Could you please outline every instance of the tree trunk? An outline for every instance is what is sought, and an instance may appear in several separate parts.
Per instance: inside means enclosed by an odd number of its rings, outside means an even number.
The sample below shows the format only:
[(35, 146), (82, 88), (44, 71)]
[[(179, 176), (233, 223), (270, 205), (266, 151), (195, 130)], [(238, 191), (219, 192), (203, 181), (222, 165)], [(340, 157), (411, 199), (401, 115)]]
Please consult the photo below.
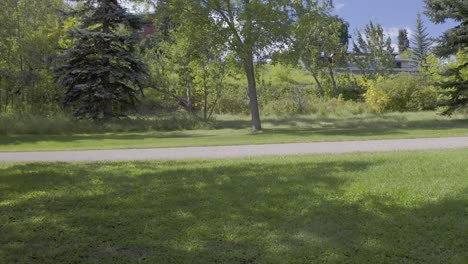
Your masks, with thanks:
[(256, 85), (255, 74), (253, 60), (253, 54), (251, 48), (246, 52), (246, 56), (244, 59), (244, 68), (248, 82), (248, 92), (249, 102), (252, 119), (252, 128), (255, 130), (261, 130), (261, 123), (258, 104)]
[[(25, 106), (25, 76), (24, 61), (23, 54), (22, 35), (22, 31), (20, 17), (18, 13), (17, 22), (17, 34), (18, 48), (20, 67), (21, 80), (20, 84), (21, 86), (19, 90), (20, 90), (21, 96), (21, 103), (22, 107), (18, 108), (22, 111), (23, 111), (23, 106)], [(19, 6), (18, 8), (19, 3), (17, 3), (17, 7), (16, 7), (19, 13)]]
[(206, 70), (206, 65), (203, 65), (203, 79), (204, 97), (204, 110), (203, 108), (204, 116), (204, 121), (207, 121), (208, 117), (208, 89), (206, 81), (207, 81), (206, 74), (207, 68)]
[(329, 63), (328, 68), (329, 72), (332, 83), (332, 85), (335, 95), (336, 98), (338, 98), (340, 93), (339, 92), (336, 82), (335, 78), (334, 77), (334, 73), (332, 68), (330, 64)]
[(325, 94), (324, 90), (321, 84), (315, 71), (311, 70), (311, 73), (318, 87), (319, 93), (322, 98), (323, 96), (324, 98)]
[(189, 77), (188, 68), (185, 67), (184, 70), (184, 80), (186, 88), (186, 97), (187, 107), (187, 111), (191, 113), (193, 112), (192, 104), (191, 87)]
[(2, 83), (2, 77), (0, 74), (0, 113), (2, 113), (2, 106), (3, 108), (2, 99), (2, 90), (3, 86)]

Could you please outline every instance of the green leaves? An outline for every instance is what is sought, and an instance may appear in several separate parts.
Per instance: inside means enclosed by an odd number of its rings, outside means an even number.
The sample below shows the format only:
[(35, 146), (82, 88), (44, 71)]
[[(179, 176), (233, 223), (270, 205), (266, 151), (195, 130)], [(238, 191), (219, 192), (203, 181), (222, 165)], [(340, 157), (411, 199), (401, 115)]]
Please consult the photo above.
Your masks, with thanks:
[(357, 42), (353, 42), (353, 53), (352, 60), (360, 70), (366, 79), (374, 79), (380, 76), (384, 76), (390, 74), (394, 65), (394, 59), (393, 54), (394, 50), (392, 46), (390, 37), (385, 37), (382, 26), (379, 24), (371, 21), (365, 26), (364, 33), (358, 31), (356, 34), (357, 36)]
[(450, 114), (460, 108), (466, 108), (468, 105), (468, 19), (468, 8), (466, 0), (425, 0), (427, 11), (424, 13), (429, 16), (435, 23), (444, 23), (447, 19), (451, 19), (460, 24), (446, 31), (438, 41), (438, 45), (434, 51), (441, 56), (448, 56), (456, 54), (456, 65), (449, 65), (448, 70), (443, 74), (448, 78), (438, 84), (444, 89), (449, 98), (445, 104), (447, 107), (443, 114)]
[[(71, 29), (69, 33), (74, 40), (72, 47), (64, 52), (62, 58), (66, 62), (56, 69), (56, 73), (65, 92), (63, 100), (64, 105), (72, 108), (75, 114), (80, 118), (107, 119), (113, 116), (120, 116), (126, 108), (134, 106), (136, 99), (136, 92), (142, 89), (145, 71), (145, 66), (134, 56), (134, 46), (136, 41), (134, 32), (142, 26), (141, 19), (131, 14), (127, 14), (124, 8), (110, 0), (101, 0), (97, 1), (84, 1), (82, 8), (69, 13), (82, 15), (80, 27)], [(117, 31), (122, 26), (127, 26), (128, 32)]]

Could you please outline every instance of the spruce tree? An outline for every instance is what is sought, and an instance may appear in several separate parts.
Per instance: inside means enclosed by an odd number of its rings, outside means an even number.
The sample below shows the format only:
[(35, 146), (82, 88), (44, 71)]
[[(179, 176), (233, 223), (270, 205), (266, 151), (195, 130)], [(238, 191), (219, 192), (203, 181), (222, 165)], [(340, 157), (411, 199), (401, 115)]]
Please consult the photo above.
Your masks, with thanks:
[(450, 114), (457, 109), (468, 106), (468, 16), (468, 5), (466, 0), (425, 0), (427, 11), (424, 13), (429, 16), (434, 23), (444, 23), (448, 18), (458, 23), (458, 25), (444, 32), (443, 36), (438, 39), (438, 45), (435, 50), (436, 54), (443, 57), (448, 57), (456, 54), (457, 62), (455, 66), (449, 67), (445, 73), (446, 80), (438, 84), (445, 90), (447, 95), (449, 95), (449, 99), (446, 103), (447, 108), (444, 114)]
[(63, 105), (72, 108), (77, 116), (81, 118), (106, 119), (120, 115), (124, 109), (135, 104), (136, 98), (136, 93), (142, 89), (142, 82), (144, 74), (144, 66), (134, 55), (134, 47), (137, 40), (136, 31), (143, 26), (142, 19), (135, 15), (129, 13), (121, 6), (117, 0), (70, 0), (78, 3), (78, 8), (67, 13), (68, 15), (77, 17), (80, 23), (78, 28), (74, 28), (69, 31), (70, 36), (74, 41), (72, 46), (63, 53), (62, 58), (63, 64), (56, 69), (61, 86), (65, 89), (63, 100)]
[(398, 35), (398, 49), (400, 54), (404, 53), (409, 48), (410, 44), (408, 37), (408, 31), (405, 29), (400, 29)]
[(432, 43), (426, 28), (423, 23), (422, 18), (419, 12), (416, 19), (416, 26), (414, 35), (411, 41), (412, 46), (411, 51), (413, 59), (417, 61), (420, 65), (424, 64), (426, 59), (429, 54)]

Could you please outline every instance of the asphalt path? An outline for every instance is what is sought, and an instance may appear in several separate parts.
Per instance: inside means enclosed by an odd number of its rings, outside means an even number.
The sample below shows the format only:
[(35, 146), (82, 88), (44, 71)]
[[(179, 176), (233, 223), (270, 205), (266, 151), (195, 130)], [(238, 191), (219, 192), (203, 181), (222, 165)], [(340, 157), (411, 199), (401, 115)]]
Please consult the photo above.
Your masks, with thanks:
[(278, 144), (201, 147), (160, 148), (154, 149), (129, 149), (107, 150), (67, 151), (39, 152), (0, 152), (0, 162), (70, 162), (93, 161), (149, 160), (168, 160), (191, 159), (220, 159), (250, 157), (269, 156), (303, 155), (310, 154), (333, 154), (359, 152), (377, 152), (411, 150), (446, 149), (468, 148), (468, 137), (453, 137), (449, 138), (433, 138), (411, 139), (383, 140), (328, 142)]

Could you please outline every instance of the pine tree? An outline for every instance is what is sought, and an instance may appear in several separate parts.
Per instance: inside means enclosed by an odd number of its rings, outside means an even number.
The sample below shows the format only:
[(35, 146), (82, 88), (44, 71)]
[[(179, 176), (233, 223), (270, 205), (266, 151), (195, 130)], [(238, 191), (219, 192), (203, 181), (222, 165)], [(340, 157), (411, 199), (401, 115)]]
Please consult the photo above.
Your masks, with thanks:
[(444, 114), (451, 114), (457, 109), (468, 106), (468, 16), (468, 6), (466, 0), (425, 0), (427, 11), (424, 13), (429, 16), (434, 23), (444, 23), (448, 18), (458, 23), (458, 25), (446, 31), (438, 41), (438, 45), (435, 50), (437, 55), (445, 57), (451, 56), (456, 54), (457, 61), (456, 65), (449, 67), (445, 73), (446, 81), (439, 84), (446, 92), (450, 99), (446, 103), (447, 108)]
[[(67, 13), (80, 19), (80, 27), (71, 29), (69, 33), (74, 40), (72, 47), (65, 51), (62, 56), (63, 64), (56, 69), (61, 86), (65, 88), (65, 94), (62, 102), (64, 106), (71, 107), (79, 118), (108, 119), (115, 116), (119, 116), (124, 109), (135, 104), (137, 91), (141, 91), (144, 72), (144, 65), (134, 57), (134, 47), (136, 43), (136, 36), (135, 32), (143, 26), (142, 19), (135, 15), (130, 14), (115, 0), (71, 0), (79, 3), (79, 8)], [(128, 30), (123, 34), (122, 26)]]
[(408, 37), (408, 31), (405, 29), (401, 29), (399, 30), (398, 39), (398, 45), (399, 53), (401, 54), (405, 52), (410, 47), (410, 43)]
[(412, 54), (413, 59), (417, 61), (421, 65), (423, 65), (430, 51), (432, 43), (426, 28), (423, 23), (422, 18), (419, 12), (416, 19), (416, 26), (415, 33), (411, 41), (413, 48), (410, 49)]

